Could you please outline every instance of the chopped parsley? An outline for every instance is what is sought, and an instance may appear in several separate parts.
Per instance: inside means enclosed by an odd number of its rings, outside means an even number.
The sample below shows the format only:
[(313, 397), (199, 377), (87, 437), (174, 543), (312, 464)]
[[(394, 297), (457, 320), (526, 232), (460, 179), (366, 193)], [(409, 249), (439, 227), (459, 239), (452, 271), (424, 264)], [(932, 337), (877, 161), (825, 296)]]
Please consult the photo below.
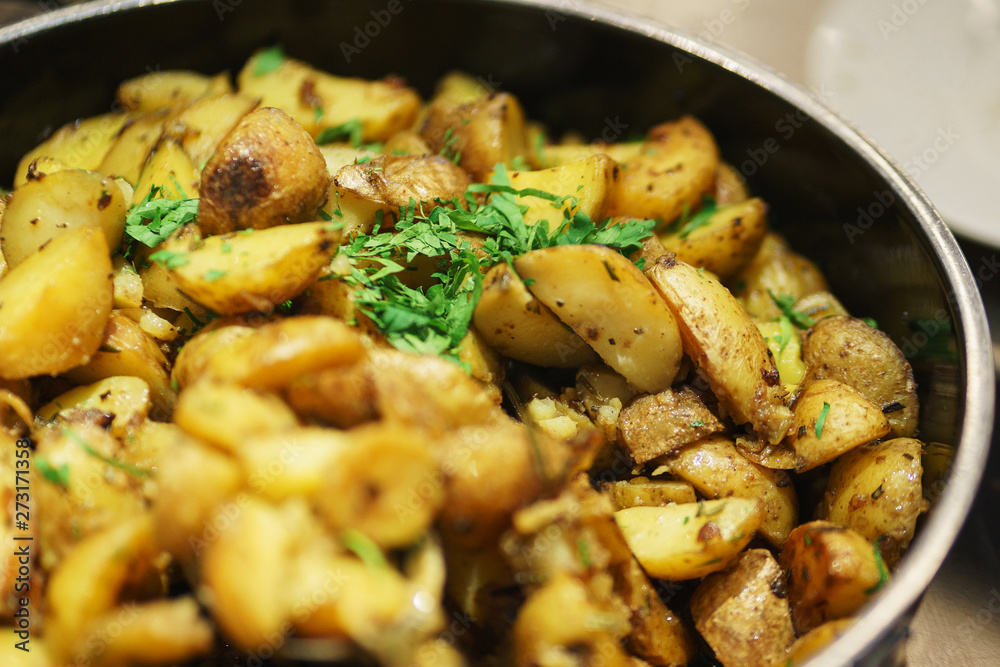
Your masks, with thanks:
[(376, 543), (369, 537), (362, 532), (356, 529), (347, 529), (340, 534), (340, 540), (344, 547), (356, 555), (363, 562), (370, 567), (385, 568), (389, 567), (388, 563), (382, 551)]
[(62, 464), (58, 466), (53, 466), (44, 456), (37, 456), (35, 460), (36, 465), (41, 473), (43, 478), (65, 489), (69, 489), (69, 468), (67, 464)]
[(671, 229), (676, 230), (681, 239), (685, 239), (696, 230), (709, 224), (713, 216), (719, 209), (715, 199), (709, 195), (703, 195), (702, 200), (702, 204), (697, 213), (691, 216), (689, 204), (685, 203), (681, 218), (671, 225)]
[(185, 253), (164, 250), (160, 250), (148, 256), (151, 260), (163, 266), (168, 269), (175, 269), (190, 263)]
[(821, 438), (826, 419), (830, 410), (830, 404), (824, 401), (822, 410), (816, 420), (815, 427), (815, 432), (817, 439)]
[(454, 149), (458, 138), (454, 133), (454, 129), (449, 127), (445, 131), (442, 148), (439, 155), (459, 165), (462, 155), (462, 151)]
[(156, 247), (184, 225), (194, 221), (197, 217), (199, 202), (198, 198), (170, 199), (158, 197), (163, 188), (154, 185), (142, 200), (128, 212), (124, 231), (127, 241), (124, 254), (127, 259), (135, 255), (135, 247), (128, 239), (139, 242), (150, 248)]
[(789, 317), (782, 315), (779, 319), (780, 332), (779, 337), (779, 357), (783, 354), (788, 344), (791, 340), (794, 334), (791, 321)]
[(874, 318), (866, 317), (864, 318), (860, 318), (862, 321), (872, 328), (877, 329), (878, 327), (877, 322)]
[(123, 471), (135, 477), (142, 478), (148, 478), (153, 476), (152, 471), (103, 455), (92, 448), (79, 434), (68, 428), (62, 428), (62, 434), (76, 443), (89, 455), (100, 460), (106, 464)]
[(577, 538), (577, 550), (580, 562), (584, 567), (589, 569), (593, 566), (593, 562), (588, 544), (583, 538)]
[[(514, 257), (536, 249), (573, 244), (604, 244), (627, 255), (639, 249), (643, 240), (652, 234), (653, 220), (616, 225), (607, 220), (596, 224), (585, 214), (577, 213), (551, 232), (547, 221), (528, 226), (523, 217), (527, 207), (518, 204), (515, 196), (534, 196), (561, 204), (568, 199), (535, 189), (513, 189), (503, 164), (497, 164), (492, 184), (471, 184), (463, 200), (438, 201), (429, 212), (412, 200), (407, 207), (399, 209), (394, 232), (382, 231), (384, 218), (377, 218), (374, 232), (357, 236), (339, 249), (353, 267), (345, 281), (356, 288), (355, 303), (361, 312), (370, 318), (392, 346), (405, 351), (440, 355), (458, 362), (458, 347), (468, 331), (472, 315), (482, 291), (482, 270), (501, 262), (513, 263)], [(399, 277), (418, 255), (439, 260), (433, 284), (426, 288), (409, 286)], [(488, 235), (477, 255), (469, 242), (459, 234), (463, 231)], [(483, 203), (476, 195), (490, 195)]]
[(815, 321), (805, 313), (795, 310), (794, 306), (796, 301), (794, 296), (783, 294), (776, 294), (769, 289), (768, 293), (773, 303), (779, 308), (783, 315), (789, 319), (791, 323), (800, 329), (808, 329), (814, 325)]
[(324, 144), (344, 140), (349, 140), (352, 146), (356, 148), (360, 147), (362, 139), (363, 126), (360, 119), (355, 118), (333, 127), (323, 129), (314, 141), (318, 144)]
[(704, 426), (704, 422), (701, 419), (690, 422), (689, 426), (693, 428), (698, 428)]
[(263, 50), (257, 55), (252, 73), (253, 77), (259, 77), (277, 70), (286, 61), (286, 55), (282, 46), (278, 44)]
[(865, 590), (865, 595), (870, 595), (883, 588), (889, 577), (889, 574), (883, 558), (879, 549), (877, 541), (872, 543), (876, 564), (879, 574), (879, 581), (871, 587)]
[(216, 270), (213, 269), (208, 271), (203, 275), (203, 279), (207, 281), (212, 282), (216, 281), (224, 277), (227, 273), (226, 271)]

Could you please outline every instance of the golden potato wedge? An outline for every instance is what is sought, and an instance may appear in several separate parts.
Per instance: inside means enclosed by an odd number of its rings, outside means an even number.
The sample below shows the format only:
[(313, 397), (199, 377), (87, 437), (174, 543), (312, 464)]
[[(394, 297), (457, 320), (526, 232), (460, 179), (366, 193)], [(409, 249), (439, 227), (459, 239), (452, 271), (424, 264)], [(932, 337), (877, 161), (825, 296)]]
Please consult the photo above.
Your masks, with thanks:
[(643, 391), (658, 392), (668, 387), (677, 374), (682, 353), (680, 333), (667, 305), (631, 261), (609, 248), (594, 245), (560, 246), (530, 252), (515, 259), (515, 270), (524, 279), (533, 281), (529, 288), (532, 294), (593, 347), (606, 363)]
[(201, 173), (200, 186), (199, 226), (205, 234), (212, 235), (250, 228), (259, 229), (316, 219), (316, 213), (326, 200), (330, 179), (323, 156), (308, 133), (294, 120), (281, 110), (263, 106), (245, 115), (221, 142)]
[(14, 268), (56, 236), (82, 226), (94, 226), (102, 230), (108, 249), (117, 249), (122, 241), (128, 204), (119, 186), (111, 179), (94, 172), (75, 169), (47, 174), (43, 177), (30, 180), (11, 193), (3, 220), (2, 250), (10, 268)]
[(912, 369), (899, 348), (885, 333), (860, 320), (846, 316), (831, 316), (818, 321), (806, 334), (803, 341), (803, 359), (809, 367), (811, 377), (836, 379), (854, 388), (879, 408), (888, 419), (891, 434), (896, 437), (911, 437), (916, 433), (919, 415), (919, 406)]
[(237, 386), (210, 382), (199, 382), (185, 389), (179, 394), (172, 421), (190, 433), (231, 453), (237, 451), (244, 442), (250, 438), (289, 431), (298, 426), (298, 420), (289, 407), (276, 396)]
[(827, 291), (818, 291), (805, 296), (795, 302), (794, 309), (816, 322), (830, 316), (843, 316), (850, 315), (837, 298), (831, 293)]
[(455, 197), (461, 197), (471, 181), (465, 172), (451, 161), (436, 155), (419, 156), (405, 155), (383, 155), (363, 163), (348, 164), (339, 170), (333, 180), (334, 187), (341, 193), (351, 193), (363, 199), (381, 204), (392, 209), (405, 208), (413, 201), (417, 203), (432, 202), (437, 199), (448, 201)]
[(822, 518), (848, 527), (858, 532), (867, 540), (876, 541), (886, 564), (891, 568), (895, 565), (913, 537), (918, 516), (927, 509), (928, 503), (923, 497), (921, 480), (922, 476), (921, 442), (911, 438), (896, 438), (885, 442), (859, 446), (841, 456), (831, 468), (830, 475), (820, 512)]
[(104, 613), (114, 608), (119, 592), (128, 585), (137, 585), (145, 574), (152, 570), (156, 551), (153, 545), (154, 526), (149, 515), (145, 514), (115, 524), (81, 542), (52, 574), (47, 589), (48, 613), (46, 619), (48, 644), (58, 664), (72, 663), (77, 655), (86, 655), (90, 625)]
[(619, 439), (637, 464), (643, 464), (673, 450), (725, 429), (724, 425), (705, 405), (701, 398), (687, 386), (675, 388), (668, 388), (659, 393), (637, 397), (622, 410), (618, 420)]
[(24, 155), (18, 164), (14, 177), (13, 186), (18, 187), (26, 182), (33, 162), (38, 158), (44, 157), (57, 160), (68, 168), (94, 170), (98, 168), (111, 145), (128, 119), (128, 115), (120, 112), (115, 112), (76, 121), (63, 126), (41, 144)]
[(786, 241), (775, 233), (769, 232), (765, 236), (757, 253), (748, 266), (731, 278), (729, 282), (734, 286), (733, 292), (749, 315), (764, 320), (772, 320), (783, 314), (773, 300), (771, 294), (792, 297), (796, 300), (815, 292), (829, 290), (823, 275), (811, 261), (791, 250)]
[(770, 552), (764, 549), (752, 549), (742, 553), (726, 570), (708, 576), (697, 588), (691, 600), (691, 611), (696, 628), (712, 649), (720, 663), (726, 667), (771, 667), (784, 664), (785, 653), (795, 640), (788, 602), (785, 598), (786, 585), (783, 572)]
[(684, 349), (708, 380), (715, 395), (737, 424), (750, 422), (761, 438), (771, 443), (777, 443), (788, 433), (794, 417), (786, 404), (787, 395), (781, 387), (778, 372), (766, 343), (751, 319), (729, 291), (719, 283), (694, 268), (667, 254), (647, 271), (647, 276), (664, 298), (680, 326)]
[(795, 667), (805, 664), (808, 659), (817, 654), (824, 648), (842, 634), (855, 621), (851, 617), (827, 622), (815, 628), (797, 639), (788, 651), (787, 667)]
[(335, 252), (339, 236), (329, 223), (315, 222), (219, 235), (193, 242), (188, 252), (169, 251), (153, 254), (151, 258), (164, 264), (170, 271), (180, 289), (194, 301), (218, 313), (231, 314), (272, 310), (275, 306), (297, 295), (313, 282)]
[(199, 172), (207, 163), (221, 141), (244, 117), (258, 106), (259, 101), (253, 97), (237, 94), (225, 94), (199, 100), (181, 111), (164, 126), (164, 133), (175, 140), (189, 156)]
[(150, 407), (150, 394), (149, 385), (141, 378), (130, 376), (114, 376), (88, 385), (77, 387), (60, 395), (37, 410), (36, 415), (39, 419), (50, 421), (59, 416), (71, 417), (73, 412), (92, 410), (111, 416), (110, 430), (115, 437), (123, 438), (130, 429), (137, 426), (147, 417)]
[(639, 393), (624, 377), (607, 366), (583, 366), (577, 373), (575, 387), (582, 401), (584, 409), (593, 421), (603, 433), (609, 443), (616, 443), (618, 438), (618, 422), (622, 408)]
[(631, 556), (615, 569), (615, 590), (629, 609), (631, 629), (626, 641), (632, 650), (651, 664), (664, 665), (685, 665), (694, 660), (697, 650), (690, 632), (679, 616), (664, 603), (636, 559)]
[(458, 71), (452, 71), (447, 73), (437, 82), (434, 95), (434, 100), (444, 100), (459, 105), (470, 102), (475, 102), (488, 98), (493, 92), (492, 88), (485, 79), (474, 77), (466, 72)]
[(157, 143), (163, 131), (165, 117), (158, 115), (144, 115), (129, 121), (123, 128), (110, 147), (96, 171), (110, 177), (120, 177), (135, 186), (150, 152)]
[(156, 196), (179, 200), (195, 197), (198, 190), (199, 171), (190, 158), (177, 141), (168, 137), (162, 137), (148, 154), (136, 181), (131, 206), (138, 206), (154, 187), (162, 190)]
[(712, 195), (719, 207), (742, 202), (749, 198), (749, 192), (745, 181), (741, 173), (728, 163), (720, 162), (717, 170), (715, 183)]
[(796, 470), (803, 472), (833, 460), (845, 452), (864, 443), (879, 439), (889, 433), (889, 424), (884, 414), (870, 401), (851, 387), (835, 380), (813, 380), (806, 383), (794, 406), (794, 429), (787, 439), (800, 459)]
[(742, 456), (730, 440), (723, 436), (713, 436), (674, 451), (658, 461), (670, 473), (690, 483), (703, 497), (716, 499), (734, 497), (760, 500), (764, 517), (758, 532), (775, 546), (780, 547), (798, 521), (798, 503), (791, 478), (787, 472), (765, 468), (754, 463)]
[[(358, 330), (332, 318), (323, 316), (298, 316), (269, 323), (247, 333), (238, 330), (232, 334), (210, 335), (205, 340), (203, 367), (188, 373), (188, 380), (194, 372), (206, 379), (264, 390), (272, 390), (284, 387), (303, 374), (336, 366), (346, 366), (361, 360), (366, 353)], [(178, 358), (177, 366), (179, 371), (183, 360)], [(189, 359), (186, 363), (199, 364)]]
[(560, 400), (556, 397), (535, 397), (526, 402), (524, 406), (523, 420), (536, 427), (543, 432), (555, 438), (566, 440), (574, 439), (583, 434), (593, 432), (595, 427), (587, 416), (572, 408), (564, 401)]
[[(343, 167), (359, 162), (364, 163), (377, 157), (379, 153), (373, 151), (366, 147), (356, 147), (350, 143), (334, 142), (318, 146), (326, 162), (329, 175), (334, 178)], [(385, 154), (392, 154), (392, 150), (386, 149)]]
[(383, 150), (384, 154), (411, 155), (417, 156), (433, 154), (431, 150), (420, 134), (413, 130), (405, 130), (395, 134), (385, 142)]
[(394, 134), (413, 125), (420, 107), (420, 99), (415, 91), (407, 87), (397, 77), (374, 81), (333, 76), (294, 59), (284, 58), (273, 70), (262, 63), (262, 56), (273, 59), (273, 53), (259, 52), (251, 57), (237, 77), (239, 91), (247, 96), (261, 99), (263, 105), (280, 108), (308, 131), (311, 135), (321, 139), (323, 131), (354, 123), (359, 125), (361, 142), (385, 141)]
[(696, 267), (703, 267), (716, 275), (724, 282), (744, 268), (751, 261), (758, 251), (767, 231), (766, 206), (758, 197), (718, 208), (702, 226), (693, 227), (691, 222), (683, 219), (660, 235), (660, 240), (666, 249), (675, 253), (678, 259)]
[(828, 621), (850, 616), (871, 598), (885, 583), (889, 573), (872, 543), (858, 533), (841, 525), (825, 521), (814, 521), (796, 527), (789, 536), (780, 555), (780, 563), (783, 570), (788, 573), (788, 598), (796, 631), (800, 636)]
[(626, 164), (649, 149), (644, 146), (644, 142), (638, 141), (614, 143), (597, 142), (589, 144), (564, 144), (536, 146), (536, 152), (540, 152), (540, 164), (544, 169), (572, 163), (598, 155), (606, 155), (619, 164)]
[(761, 501), (744, 498), (729, 498), (657, 507), (633, 507), (615, 511), (615, 520), (633, 553), (648, 574), (657, 578), (680, 580), (698, 578), (722, 569), (737, 556), (749, 542), (764, 520)]
[(616, 510), (634, 507), (649, 506), (654, 507), (675, 504), (696, 503), (696, 497), (693, 486), (689, 483), (684, 481), (653, 479), (639, 476), (630, 479), (604, 483), (600, 486), (602, 493), (608, 496)]
[(143, 304), (143, 282), (132, 263), (119, 254), (112, 256), (113, 270), (113, 303), (115, 308), (140, 308)]
[(684, 211), (697, 208), (703, 195), (713, 187), (719, 162), (718, 149), (710, 132), (698, 121), (692, 117), (685, 117), (676, 121), (665, 123), (650, 130), (640, 154), (631, 159), (623, 166), (619, 185), (610, 201), (608, 215), (625, 215), (671, 221), (681, 216)]
[[(97, 638), (107, 648), (90, 663), (96, 667), (112, 667), (139, 662), (166, 664), (182, 663), (210, 653), (214, 646), (215, 637), (213, 625), (201, 615), (201, 609), (192, 595), (165, 600), (157, 600), (138, 604), (131, 602), (114, 609), (95, 619), (91, 627), (91, 639)], [(105, 637), (115, 640), (105, 641)]]
[(208, 76), (197, 72), (181, 70), (169, 70), (167, 71), (150, 71), (146, 74), (127, 80), (119, 85), (116, 96), (119, 103), (127, 110), (146, 113), (185, 106), (201, 98), (221, 95), (233, 92), (228, 73), (223, 73), (213, 76)]
[(107, 243), (101, 229), (93, 225), (84, 225), (70, 230), (52, 239), (46, 246), (23, 261), (0, 281), (0, 379), (19, 379), (44, 374), (56, 374), (88, 362), (98, 349), (112, 306), (112, 270)]
[(105, 378), (120, 376), (132, 376), (140, 378), (148, 384), (153, 405), (152, 416), (159, 420), (166, 420), (171, 414), (176, 397), (170, 385), (167, 369), (168, 362), (157, 341), (142, 330), (138, 323), (119, 311), (113, 311), (109, 317), (98, 349), (86, 363), (68, 371), (65, 376), (78, 383), (93, 383)]
[(451, 101), (443, 99), (432, 101), (428, 108), (426, 117), (420, 130), (421, 135), (433, 152), (455, 161), (478, 182), (484, 182), (497, 163), (502, 162), (510, 166), (514, 158), (528, 154), (527, 135), (524, 110), (517, 98), (508, 93), (495, 93), (491, 97), (458, 105)]
[(520, 278), (507, 263), (499, 263), (484, 276), (482, 294), (476, 306), (473, 317), (474, 326), (484, 341), (506, 357), (545, 367), (574, 368), (598, 361), (599, 357), (586, 342), (562, 323), (543, 303), (533, 296)]
[(536, 171), (512, 171), (509, 176), (511, 186), (519, 190), (534, 189), (559, 196), (572, 198), (560, 205), (548, 200), (529, 195), (514, 197), (519, 205), (529, 207), (524, 216), (525, 224), (532, 225), (547, 219), (549, 229), (553, 231), (562, 227), (565, 222), (579, 212), (586, 214), (591, 220), (598, 221), (604, 219), (607, 202), (617, 186), (620, 168), (616, 162), (606, 155), (598, 154), (574, 162)]

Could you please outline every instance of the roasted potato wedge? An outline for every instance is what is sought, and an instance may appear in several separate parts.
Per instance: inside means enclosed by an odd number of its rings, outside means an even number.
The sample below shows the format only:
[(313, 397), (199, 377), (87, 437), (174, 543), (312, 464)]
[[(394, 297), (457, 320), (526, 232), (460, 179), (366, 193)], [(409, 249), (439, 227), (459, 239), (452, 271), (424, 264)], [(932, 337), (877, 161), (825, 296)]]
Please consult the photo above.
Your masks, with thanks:
[(465, 172), (451, 161), (439, 156), (383, 155), (363, 163), (348, 164), (338, 171), (332, 183), (339, 193), (349, 193), (392, 209), (405, 208), (411, 204), (431, 203), (438, 199), (446, 201), (462, 196), (471, 181)]
[(682, 215), (685, 209), (694, 210), (700, 203), (701, 197), (713, 187), (719, 162), (718, 149), (710, 132), (699, 122), (690, 116), (679, 120), (662, 124), (650, 130), (640, 153), (623, 166), (619, 185), (609, 205), (608, 214), (651, 218), (669, 222)]
[(780, 547), (798, 521), (798, 503), (791, 477), (785, 471), (768, 469), (754, 463), (742, 456), (730, 440), (723, 436), (713, 436), (676, 450), (658, 461), (668, 472), (690, 483), (704, 497), (713, 499), (735, 497), (761, 500), (764, 517), (758, 532), (775, 546)]
[(161, 137), (166, 119), (163, 115), (150, 114), (138, 117), (126, 123), (95, 171), (110, 177), (121, 177), (134, 186), (138, 181), (142, 169), (150, 153)]
[(532, 225), (547, 219), (549, 230), (560, 229), (565, 222), (579, 212), (585, 214), (596, 222), (606, 217), (607, 202), (617, 186), (620, 170), (616, 162), (604, 154), (597, 154), (574, 162), (536, 171), (511, 171), (509, 178), (511, 186), (519, 190), (535, 189), (562, 197), (571, 198), (561, 204), (530, 195), (515, 197), (519, 205), (529, 207), (524, 214), (525, 224)]
[(325, 159), (306, 130), (283, 111), (270, 107), (261, 107), (245, 115), (221, 142), (201, 173), (200, 184), (199, 226), (205, 234), (213, 235), (249, 228), (259, 229), (316, 219), (316, 213), (326, 200), (330, 181)]
[(47, 174), (43, 177), (30, 180), (11, 193), (3, 219), (2, 251), (10, 267), (15, 267), (55, 237), (77, 227), (90, 225), (98, 227), (103, 233), (108, 249), (117, 249), (122, 240), (128, 203), (116, 182), (95, 172), (74, 169)]
[(785, 402), (788, 396), (781, 387), (778, 372), (766, 343), (751, 319), (729, 291), (719, 283), (694, 268), (667, 254), (647, 271), (647, 275), (666, 301), (680, 326), (685, 350), (709, 381), (715, 395), (737, 423), (749, 422), (763, 439), (776, 444), (788, 433), (792, 425), (792, 414)]
[(810, 367), (810, 377), (836, 379), (854, 388), (880, 409), (888, 419), (891, 434), (896, 437), (911, 437), (916, 433), (919, 414), (918, 399), (911, 367), (896, 344), (883, 332), (860, 320), (842, 315), (827, 317), (817, 322), (805, 335), (802, 350), (804, 362)]
[(195, 102), (172, 117), (164, 128), (165, 134), (173, 139), (183, 148), (199, 171), (205, 166), (220, 143), (244, 117), (258, 106), (260, 100), (240, 94), (226, 94), (202, 99)]
[(725, 429), (725, 427), (690, 387), (685, 386), (676, 389), (670, 388), (656, 394), (640, 396), (631, 401), (622, 411), (618, 418), (619, 440), (638, 464), (642, 464), (684, 445)]
[(885, 566), (872, 543), (860, 534), (841, 525), (824, 521), (814, 521), (796, 527), (789, 536), (780, 555), (781, 568), (788, 573), (788, 598), (796, 631), (802, 635), (826, 622), (851, 615), (870, 599), (884, 584), (888, 576)]
[(656, 507), (671, 504), (696, 503), (696, 497), (694, 487), (688, 482), (672, 480), (652, 479), (644, 477), (637, 477), (627, 480), (608, 482), (601, 485), (601, 491), (608, 496), (616, 510), (644, 506)]
[(769, 232), (762, 241), (759, 250), (748, 266), (731, 278), (729, 283), (734, 285), (734, 294), (749, 315), (762, 320), (774, 319), (783, 314), (771, 296), (788, 296), (798, 299), (815, 292), (829, 290), (826, 281), (822, 274), (812, 262), (791, 250), (786, 241), (776, 234)]
[(786, 651), (795, 640), (788, 602), (785, 598), (786, 586), (783, 573), (772, 555), (765, 549), (752, 549), (743, 553), (725, 570), (706, 577), (696, 590), (691, 601), (691, 612), (697, 629), (715, 653), (716, 658), (726, 667), (770, 667), (783, 663)]
[(0, 379), (19, 379), (44, 374), (56, 374), (88, 362), (97, 351), (112, 308), (112, 270), (107, 243), (103, 231), (95, 225), (82, 225), (60, 234), (9, 272), (0, 282)]
[(722, 569), (740, 554), (763, 522), (764, 514), (759, 499), (729, 498), (727, 499), (652, 507), (633, 507), (615, 511), (615, 520), (636, 558), (651, 577), (679, 580), (698, 578)]
[(135, 185), (131, 206), (139, 205), (154, 187), (159, 189), (156, 196), (180, 200), (194, 197), (198, 189), (199, 171), (189, 156), (176, 140), (168, 137), (162, 137), (147, 155)]
[(910, 438), (896, 438), (885, 442), (859, 446), (842, 456), (833, 464), (820, 512), (822, 518), (853, 529), (869, 541), (876, 541), (886, 564), (893, 568), (913, 538), (917, 519), (927, 508), (922, 489), (921, 442)]
[(484, 277), (482, 294), (475, 308), (473, 319), (476, 329), (486, 342), (504, 356), (540, 366), (573, 368), (598, 361), (599, 357), (583, 339), (563, 324), (543, 303), (533, 296), (520, 278), (507, 263), (496, 264)]
[(26, 154), (20, 161), (14, 176), (13, 185), (17, 187), (25, 183), (33, 169), (32, 164), (39, 158), (53, 159), (72, 169), (96, 170), (128, 119), (128, 115), (120, 111), (67, 123), (41, 144)]
[(679, 330), (669, 309), (634, 264), (620, 254), (602, 246), (582, 245), (556, 247), (533, 251), (517, 258), (514, 264), (519, 277), (534, 281), (529, 288), (533, 295), (594, 348), (603, 359), (636, 387), (649, 392), (661, 391), (670, 385), (677, 373), (682, 352)]
[(217, 96), (232, 92), (229, 74), (224, 72), (214, 76), (210, 76), (191, 71), (177, 70), (153, 71), (126, 81), (119, 85), (116, 97), (119, 103), (128, 111), (151, 112), (182, 107), (204, 97)]

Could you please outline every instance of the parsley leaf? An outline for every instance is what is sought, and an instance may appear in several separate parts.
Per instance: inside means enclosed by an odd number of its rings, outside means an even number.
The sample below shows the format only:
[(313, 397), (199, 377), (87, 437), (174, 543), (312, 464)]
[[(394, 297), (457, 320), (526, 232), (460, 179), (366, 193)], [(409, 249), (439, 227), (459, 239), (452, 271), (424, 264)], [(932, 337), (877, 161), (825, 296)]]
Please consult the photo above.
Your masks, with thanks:
[(879, 581), (874, 585), (864, 591), (866, 595), (870, 595), (883, 588), (889, 577), (889, 573), (882, 556), (876, 539), (876, 541), (872, 543), (876, 564), (879, 572)]
[(135, 477), (144, 478), (152, 477), (152, 471), (103, 455), (92, 448), (79, 434), (68, 428), (62, 428), (62, 434), (72, 440), (77, 444), (88, 454), (111, 466), (123, 471)]
[(358, 556), (360, 560), (370, 567), (388, 568), (389, 566), (384, 555), (378, 545), (369, 537), (357, 529), (347, 529), (340, 534), (340, 540), (345, 548)]
[(53, 466), (44, 456), (37, 456), (35, 460), (36, 465), (41, 473), (43, 478), (65, 489), (69, 489), (69, 469), (67, 464), (62, 464), (58, 466)]
[[(193, 222), (197, 217), (199, 202), (197, 198), (175, 200), (156, 197), (163, 189), (158, 186), (153, 186), (141, 202), (132, 208), (127, 214), (124, 232), (126, 237), (152, 248), (157, 246), (183, 225)], [(135, 248), (127, 242), (125, 252), (126, 259), (134, 256)]]
[(346, 139), (350, 141), (351, 145), (355, 148), (361, 148), (363, 125), (360, 119), (355, 118), (333, 127), (326, 128), (320, 132), (315, 139), (315, 143), (319, 145), (330, 143)]
[(210, 282), (213, 282), (220, 279), (228, 273), (226, 271), (218, 270), (208, 270), (203, 276), (203, 279)]
[(826, 419), (830, 410), (830, 404), (824, 401), (823, 407), (815, 423), (815, 433), (817, 438), (821, 438)]
[(800, 329), (807, 329), (813, 326), (816, 322), (806, 314), (794, 309), (795, 297), (783, 294), (776, 294), (769, 289), (768, 293), (772, 301), (791, 322), (793, 324)]
[(719, 210), (715, 199), (709, 195), (703, 195), (701, 208), (693, 217), (689, 217), (689, 211), (686, 205), (683, 213), (679, 222), (679, 234), (680, 238), (685, 239), (696, 230), (709, 224), (713, 215)]
[(189, 260), (184, 253), (163, 250), (150, 254), (149, 259), (163, 266), (168, 269), (176, 269), (189, 263)]
[(784, 315), (779, 318), (780, 334), (780, 340), (779, 357), (783, 354), (793, 335), (792, 324), (790, 318)]
[(252, 76), (259, 77), (277, 70), (286, 60), (286, 56), (282, 46), (278, 44), (259, 52), (255, 60), (254, 68), (252, 72)]

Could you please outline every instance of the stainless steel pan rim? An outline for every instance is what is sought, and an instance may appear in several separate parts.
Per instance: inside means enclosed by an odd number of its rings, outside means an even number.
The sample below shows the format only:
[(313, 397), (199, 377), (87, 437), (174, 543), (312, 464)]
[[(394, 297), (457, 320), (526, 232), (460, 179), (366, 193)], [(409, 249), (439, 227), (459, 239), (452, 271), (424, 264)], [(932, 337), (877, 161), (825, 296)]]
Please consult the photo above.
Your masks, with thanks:
[[(973, 276), (955, 240), (928, 199), (908, 177), (869, 140), (798, 85), (746, 55), (703, 40), (687, 32), (581, 0), (477, 0), (484, 4), (517, 5), (595, 21), (669, 44), (742, 77), (752, 85), (762, 87), (809, 115), (857, 153), (894, 189), (917, 222), (930, 249), (943, 268), (942, 289), (949, 297), (959, 325), (957, 336), (964, 356), (960, 365), (966, 381), (966, 398), (961, 423), (961, 436), (946, 490), (888, 586), (858, 617), (858, 621), (808, 665), (818, 667), (853, 664), (872, 651), (916, 605), (956, 539), (976, 493), (988, 453), (994, 406), (995, 383), (992, 347), (984, 308)], [(112, 12), (137, 10), (143, 7), (199, 0), (99, 0), (53, 11), (0, 29), (0, 46), (15, 44), (58, 25), (87, 21)]]

